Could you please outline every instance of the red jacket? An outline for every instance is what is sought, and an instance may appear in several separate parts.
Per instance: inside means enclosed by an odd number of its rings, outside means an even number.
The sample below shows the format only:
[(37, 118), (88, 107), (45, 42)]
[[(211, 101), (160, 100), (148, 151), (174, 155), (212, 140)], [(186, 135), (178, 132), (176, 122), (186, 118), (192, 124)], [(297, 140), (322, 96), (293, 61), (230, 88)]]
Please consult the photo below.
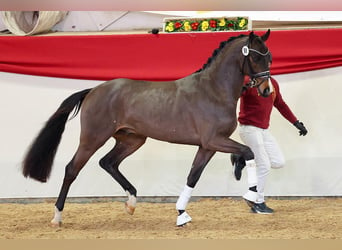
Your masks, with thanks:
[(266, 98), (258, 95), (257, 88), (250, 88), (243, 92), (240, 99), (240, 110), (238, 120), (240, 124), (245, 125), (252, 125), (264, 129), (269, 128), (270, 118), (273, 106), (277, 108), (283, 117), (293, 124), (297, 119), (288, 106), (284, 101), (281, 95), (277, 81), (272, 77), (271, 80), (274, 90), (270, 96)]

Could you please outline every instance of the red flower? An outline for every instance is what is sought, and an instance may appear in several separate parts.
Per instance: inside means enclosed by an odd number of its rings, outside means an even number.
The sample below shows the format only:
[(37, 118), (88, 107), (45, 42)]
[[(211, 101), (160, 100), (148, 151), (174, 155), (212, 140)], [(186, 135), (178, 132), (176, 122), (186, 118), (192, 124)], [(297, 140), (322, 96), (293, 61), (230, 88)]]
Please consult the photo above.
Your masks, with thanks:
[(199, 23), (197, 22), (193, 22), (195, 23), (191, 23), (191, 26), (193, 30), (197, 30), (198, 29)]
[(217, 27), (217, 23), (216, 20), (211, 20), (210, 19), (209, 24), (211, 28), (216, 28)]
[(233, 27), (235, 25), (232, 23), (228, 23), (228, 27)]
[(178, 29), (183, 25), (179, 22), (176, 22), (175, 24), (175, 28)]

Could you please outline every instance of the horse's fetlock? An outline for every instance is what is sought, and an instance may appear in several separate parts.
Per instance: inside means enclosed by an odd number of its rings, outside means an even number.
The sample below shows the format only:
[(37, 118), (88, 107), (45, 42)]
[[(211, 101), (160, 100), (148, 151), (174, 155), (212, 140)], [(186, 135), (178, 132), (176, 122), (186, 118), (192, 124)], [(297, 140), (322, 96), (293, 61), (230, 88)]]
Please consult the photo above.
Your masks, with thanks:
[(133, 186), (127, 189), (126, 190), (126, 194), (132, 196), (137, 197), (137, 191)]

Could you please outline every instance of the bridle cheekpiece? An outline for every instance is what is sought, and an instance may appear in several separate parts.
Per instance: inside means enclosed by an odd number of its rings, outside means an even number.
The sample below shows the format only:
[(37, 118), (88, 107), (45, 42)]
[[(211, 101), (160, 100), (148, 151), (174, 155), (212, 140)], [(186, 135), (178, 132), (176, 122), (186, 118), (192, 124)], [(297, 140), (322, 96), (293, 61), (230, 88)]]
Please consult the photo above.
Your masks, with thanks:
[[(259, 87), (264, 81), (269, 79), (271, 77), (270, 72), (269, 70), (257, 73), (255, 73), (250, 64), (250, 60), (248, 60), (248, 58), (250, 54), (250, 52), (254, 52), (264, 57), (270, 54), (270, 52), (268, 49), (267, 52), (263, 53), (257, 50), (250, 48), (246, 45), (242, 47), (242, 53), (244, 56), (243, 69), (244, 67), (246, 62), (246, 60), (249, 68), (249, 75), (250, 79), (248, 83), (245, 86), (245, 87), (250, 88)], [(257, 78), (258, 80), (259, 78), (263, 78), (263, 80), (258, 84)]]

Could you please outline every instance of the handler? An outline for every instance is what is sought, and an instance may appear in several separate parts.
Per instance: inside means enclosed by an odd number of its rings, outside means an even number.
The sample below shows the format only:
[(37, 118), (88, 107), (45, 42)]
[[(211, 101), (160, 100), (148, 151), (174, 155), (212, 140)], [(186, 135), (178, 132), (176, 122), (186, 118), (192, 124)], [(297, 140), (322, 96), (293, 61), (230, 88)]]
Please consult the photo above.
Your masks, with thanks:
[[(275, 79), (271, 77), (270, 82), (272, 94), (267, 98), (259, 96), (256, 88), (244, 88), (240, 100), (240, 110), (238, 118), (239, 124), (239, 135), (244, 144), (250, 147), (255, 155), (256, 168), (257, 174), (253, 173), (246, 167), (249, 189), (243, 197), (251, 208), (251, 212), (262, 214), (271, 214), (275, 211), (266, 205), (265, 200), (264, 193), (267, 177), (271, 167), (276, 169), (284, 167), (285, 162), (283, 154), (276, 140), (271, 134), (269, 130), (269, 125), (271, 113), (273, 106), (277, 108), (283, 117), (296, 127), (299, 131), (299, 135), (307, 135), (307, 130), (301, 121), (299, 121), (284, 101), (280, 92), (278, 83)], [(238, 155), (232, 153), (231, 160), (234, 170), (235, 179), (240, 180), (242, 170), (245, 166), (245, 160)]]

